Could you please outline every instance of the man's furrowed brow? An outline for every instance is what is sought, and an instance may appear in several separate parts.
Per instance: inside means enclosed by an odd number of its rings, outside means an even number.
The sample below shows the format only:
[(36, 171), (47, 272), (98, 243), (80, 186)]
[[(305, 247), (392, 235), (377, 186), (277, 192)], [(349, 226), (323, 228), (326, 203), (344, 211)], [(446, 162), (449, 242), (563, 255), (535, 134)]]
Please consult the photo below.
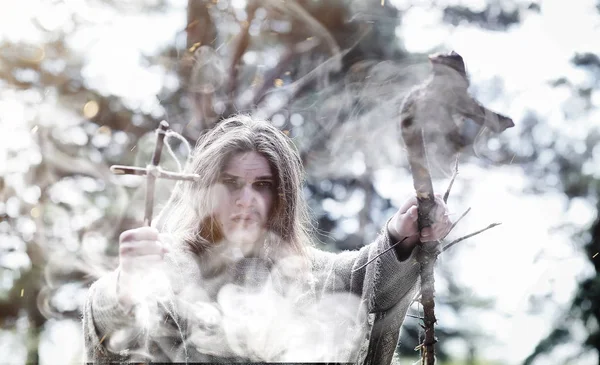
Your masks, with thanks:
[[(263, 175), (255, 178), (255, 180), (268, 181), (273, 181), (274, 179), (275, 178), (271, 175)], [(227, 178), (240, 179), (243, 177), (235, 175), (227, 172), (222, 172), (221, 175), (222, 178)]]
[(242, 177), (238, 176), (225, 172), (222, 172), (221, 175), (221, 177), (226, 178), (240, 178)]

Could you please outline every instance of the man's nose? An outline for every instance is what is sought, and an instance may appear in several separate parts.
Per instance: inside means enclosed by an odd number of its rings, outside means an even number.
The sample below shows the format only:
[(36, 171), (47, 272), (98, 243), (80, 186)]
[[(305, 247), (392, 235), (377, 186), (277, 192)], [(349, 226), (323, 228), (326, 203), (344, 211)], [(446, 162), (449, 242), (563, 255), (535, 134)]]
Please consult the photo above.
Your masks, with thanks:
[(240, 190), (239, 195), (237, 199), (236, 204), (244, 208), (252, 206), (254, 203), (255, 197), (256, 199), (255, 193), (251, 185), (249, 184), (245, 184)]

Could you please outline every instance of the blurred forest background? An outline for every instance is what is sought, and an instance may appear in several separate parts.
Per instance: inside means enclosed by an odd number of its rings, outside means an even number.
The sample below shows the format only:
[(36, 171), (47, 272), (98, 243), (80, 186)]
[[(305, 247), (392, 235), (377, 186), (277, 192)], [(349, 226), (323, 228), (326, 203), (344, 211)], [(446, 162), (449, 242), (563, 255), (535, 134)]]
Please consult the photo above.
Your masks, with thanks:
[[(600, 225), (598, 221), (600, 181), (600, 3), (595, 0), (434, 0), (3, 0), (0, 19), (0, 363), (76, 364), (82, 360), (81, 308), (87, 289), (96, 276), (116, 267), (118, 234), (142, 223), (143, 178), (111, 175), (110, 164), (147, 165), (154, 147), (154, 130), (163, 119), (192, 143), (222, 117), (241, 112), (267, 118), (294, 138), (308, 171), (306, 193), (324, 250), (355, 249), (369, 242), (413, 189), (397, 127), (399, 105), (406, 91), (428, 77), (428, 53), (455, 50), (465, 58), (473, 95), (492, 109), (512, 117), (517, 126), (498, 136), (471, 126), (463, 132), (478, 135), (474, 147), (461, 153), (459, 173), (449, 204), (455, 219), (468, 207), (474, 208), (451, 235), (452, 239), (500, 221), (502, 225), (444, 252), (436, 271), (439, 363), (444, 364), (600, 364)], [(411, 364), (417, 360), (418, 320), (408, 317), (397, 349), (401, 364)], [(449, 160), (433, 155), (437, 191), (442, 192), (449, 180)], [(176, 170), (188, 155), (184, 145), (170, 140), (176, 159), (163, 153), (162, 168)], [(168, 197), (170, 182), (159, 183), (156, 212)], [(409, 313), (419, 315), (416, 305)]]

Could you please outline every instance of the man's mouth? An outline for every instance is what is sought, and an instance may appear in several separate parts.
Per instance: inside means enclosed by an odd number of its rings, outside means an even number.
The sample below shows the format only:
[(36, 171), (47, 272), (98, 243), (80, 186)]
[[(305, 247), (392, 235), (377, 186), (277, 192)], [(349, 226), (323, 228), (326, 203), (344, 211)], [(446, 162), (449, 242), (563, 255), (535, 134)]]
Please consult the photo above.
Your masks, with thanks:
[(255, 221), (257, 221), (256, 217), (252, 216), (254, 215), (246, 214), (237, 214), (232, 216), (232, 221), (237, 222), (247, 223)]

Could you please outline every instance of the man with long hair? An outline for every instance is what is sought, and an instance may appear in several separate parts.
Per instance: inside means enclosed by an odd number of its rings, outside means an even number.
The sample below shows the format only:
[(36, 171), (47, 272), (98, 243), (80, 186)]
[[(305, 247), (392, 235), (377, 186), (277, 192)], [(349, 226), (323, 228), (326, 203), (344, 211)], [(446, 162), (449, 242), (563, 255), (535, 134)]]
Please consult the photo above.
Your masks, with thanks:
[[(238, 115), (223, 121), (199, 140), (186, 171), (201, 177), (195, 182), (178, 182), (169, 200), (152, 227), (143, 227), (122, 232), (119, 244), (119, 267), (90, 286), (83, 317), (87, 362), (127, 361), (192, 362), (347, 362), (366, 364), (390, 364), (395, 349), (401, 325), (418, 287), (418, 242), (436, 240), (444, 236), (451, 226), (445, 205), (438, 196), (433, 226), (418, 231), (416, 198), (409, 199), (388, 222), (374, 242), (358, 250), (335, 253), (323, 251), (313, 247), (306, 204), (302, 194), (303, 170), (300, 158), (290, 139), (270, 123)], [(406, 236), (401, 243), (363, 268), (356, 270)]]

